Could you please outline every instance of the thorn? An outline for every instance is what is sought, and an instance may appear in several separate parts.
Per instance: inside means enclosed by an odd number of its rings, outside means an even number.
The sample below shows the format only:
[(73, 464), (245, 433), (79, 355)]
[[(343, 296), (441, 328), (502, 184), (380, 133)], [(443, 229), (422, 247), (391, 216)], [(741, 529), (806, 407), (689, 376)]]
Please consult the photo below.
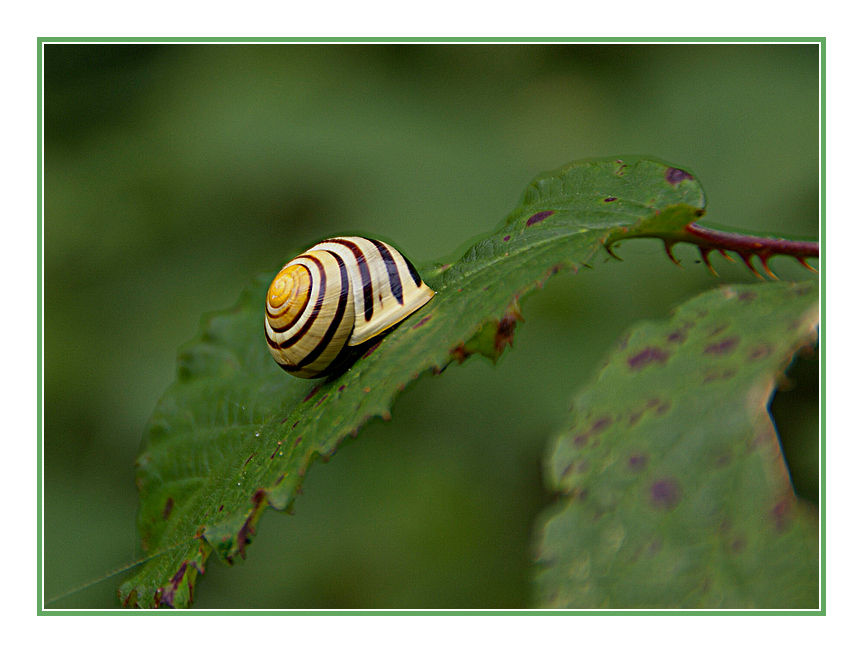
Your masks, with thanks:
[(706, 248), (702, 246), (699, 246), (700, 253), (705, 264), (709, 270), (714, 276), (718, 276), (718, 273), (717, 273), (709, 260), (708, 256), (712, 248)]
[(770, 278), (774, 280), (778, 280), (778, 278), (772, 271), (769, 267), (768, 263), (770, 256), (769, 254), (767, 255), (758, 255), (761, 261), (765, 271)]
[(818, 270), (814, 268), (810, 265), (808, 263), (803, 257), (796, 257), (800, 264), (802, 265), (809, 270), (817, 274)]
[(762, 276), (752, 264), (751, 260), (754, 254), (750, 254), (746, 256), (741, 255), (742, 260), (753, 273), (757, 277), (762, 280), (764, 280)]
[(623, 259), (614, 252), (611, 247), (608, 243), (605, 243), (604, 246), (608, 253), (614, 258), (618, 260), (623, 261)]
[(721, 255), (729, 261), (733, 262), (737, 262), (734, 258), (729, 255), (727, 251), (723, 249), (719, 249), (718, 251), (720, 251)]
[(664, 243), (665, 251), (668, 256), (673, 263), (682, 268), (682, 265), (678, 259), (673, 255), (672, 248), (675, 243), (671, 243), (668, 241), (663, 241)]

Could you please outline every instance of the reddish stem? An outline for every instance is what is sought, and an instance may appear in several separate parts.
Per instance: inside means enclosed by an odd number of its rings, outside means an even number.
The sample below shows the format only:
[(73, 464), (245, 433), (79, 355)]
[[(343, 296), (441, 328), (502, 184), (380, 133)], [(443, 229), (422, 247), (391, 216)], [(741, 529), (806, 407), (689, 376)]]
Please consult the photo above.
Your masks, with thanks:
[(697, 239), (688, 241), (713, 249), (731, 250), (741, 254), (745, 252), (755, 255), (768, 252), (770, 256), (780, 254), (792, 256), (796, 258), (813, 258), (819, 256), (819, 243), (809, 241), (795, 241), (762, 236), (751, 236), (720, 231), (701, 226), (695, 223), (690, 223), (683, 229)]
[(752, 263), (752, 259), (756, 256), (760, 259), (766, 273), (772, 278), (776, 278), (768, 265), (768, 260), (774, 255), (786, 255), (794, 257), (806, 268), (815, 271), (804, 259), (819, 257), (819, 243), (809, 241), (796, 241), (764, 236), (755, 236), (725, 232), (691, 223), (684, 227), (684, 235), (666, 241), (665, 245), (666, 252), (674, 263), (679, 263), (671, 253), (671, 248), (675, 242), (688, 242), (698, 246), (705, 264), (712, 273), (717, 274), (708, 258), (709, 252), (716, 250), (729, 259), (728, 250), (737, 253), (752, 272), (761, 279), (761, 276)]

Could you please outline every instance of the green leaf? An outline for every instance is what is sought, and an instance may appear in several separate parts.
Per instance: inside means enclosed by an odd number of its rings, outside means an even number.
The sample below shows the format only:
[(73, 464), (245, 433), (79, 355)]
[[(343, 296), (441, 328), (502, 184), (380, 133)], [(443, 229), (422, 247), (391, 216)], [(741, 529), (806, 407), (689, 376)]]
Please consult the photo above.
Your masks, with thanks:
[(605, 243), (651, 223), (680, 225), (703, 214), (704, 194), (698, 182), (689, 174), (661, 163), (644, 160), (578, 162), (535, 180), (499, 231), (479, 240), (459, 261), (426, 269), (421, 274), (438, 295), (390, 333), (339, 377), (309, 382), (285, 375), (270, 358), (263, 335), (263, 305), (266, 288), (274, 273), (257, 278), (232, 309), (204, 318), (199, 336), (180, 351), (178, 377), (160, 400), (148, 427), (137, 464), (141, 505), (138, 523), (145, 550), (153, 556), (120, 590), (121, 601), (127, 606), (189, 606), (195, 582), (212, 550), (227, 563), (244, 556), (264, 508), (289, 509), (313, 460), (333, 455), (341, 442), (374, 416), (388, 418), (394, 396), (423, 372), (439, 370), (476, 352), (496, 359), (514, 335), (520, 297), (541, 286), (553, 272), (582, 267)]
[(536, 583), (539, 604), (546, 607), (589, 608), (815, 608), (818, 603), (818, 536), (816, 511), (795, 496), (768, 408), (778, 378), (799, 348), (816, 340), (818, 294), (815, 282), (723, 287), (682, 304), (670, 320), (641, 324), (609, 358), (594, 381), (577, 396), (571, 422), (556, 442), (549, 466), (551, 484), (564, 497), (542, 528)]

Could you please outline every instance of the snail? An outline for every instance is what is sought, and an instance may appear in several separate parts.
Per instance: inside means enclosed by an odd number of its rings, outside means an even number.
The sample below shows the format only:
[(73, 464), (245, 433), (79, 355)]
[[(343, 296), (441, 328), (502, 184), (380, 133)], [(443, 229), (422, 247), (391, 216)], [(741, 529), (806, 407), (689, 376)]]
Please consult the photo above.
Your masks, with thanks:
[(336, 370), (358, 350), (354, 349), (397, 324), (428, 302), (436, 294), (422, 280), (413, 265), (393, 247), (376, 240), (360, 237), (339, 237), (325, 240), (288, 262), (275, 277), (267, 292), (265, 314), (265, 335), (270, 352), (277, 363), (290, 374), (304, 378), (325, 376)]

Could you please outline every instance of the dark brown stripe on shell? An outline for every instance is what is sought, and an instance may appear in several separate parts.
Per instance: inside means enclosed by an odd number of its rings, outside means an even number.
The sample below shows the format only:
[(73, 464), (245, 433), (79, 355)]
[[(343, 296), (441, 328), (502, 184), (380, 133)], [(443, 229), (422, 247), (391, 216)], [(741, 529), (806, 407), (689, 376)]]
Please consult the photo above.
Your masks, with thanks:
[[(348, 296), (350, 291), (348, 283), (348, 273), (344, 262), (336, 253), (329, 252), (336, 260), (339, 267), (341, 279), (341, 287), (339, 295), (339, 303), (334, 316), (326, 332), (321, 340), (316, 346), (303, 360), (298, 363), (299, 367), (303, 368), (307, 367), (316, 360), (326, 349), (329, 345), (340, 325), (345, 314)], [(319, 306), (316, 306), (314, 310), (319, 311)], [(319, 297), (323, 298), (323, 291)]]
[(402, 286), (400, 276), (397, 265), (387, 247), (382, 243), (373, 239), (368, 240), (374, 244), (380, 253), (386, 267), (389, 278), (391, 291), (399, 304), (404, 305)]
[(406, 264), (408, 268), (410, 274), (417, 288), (421, 287), (423, 282), (419, 274), (413, 264), (405, 257), (403, 257)]
[(356, 259), (363, 285), (364, 311), (364, 317), (367, 322), (371, 320), (374, 312), (374, 296), (370, 271), (368, 263), (361, 248), (352, 241), (336, 238), (323, 241), (336, 243), (349, 248), (354, 255)]

